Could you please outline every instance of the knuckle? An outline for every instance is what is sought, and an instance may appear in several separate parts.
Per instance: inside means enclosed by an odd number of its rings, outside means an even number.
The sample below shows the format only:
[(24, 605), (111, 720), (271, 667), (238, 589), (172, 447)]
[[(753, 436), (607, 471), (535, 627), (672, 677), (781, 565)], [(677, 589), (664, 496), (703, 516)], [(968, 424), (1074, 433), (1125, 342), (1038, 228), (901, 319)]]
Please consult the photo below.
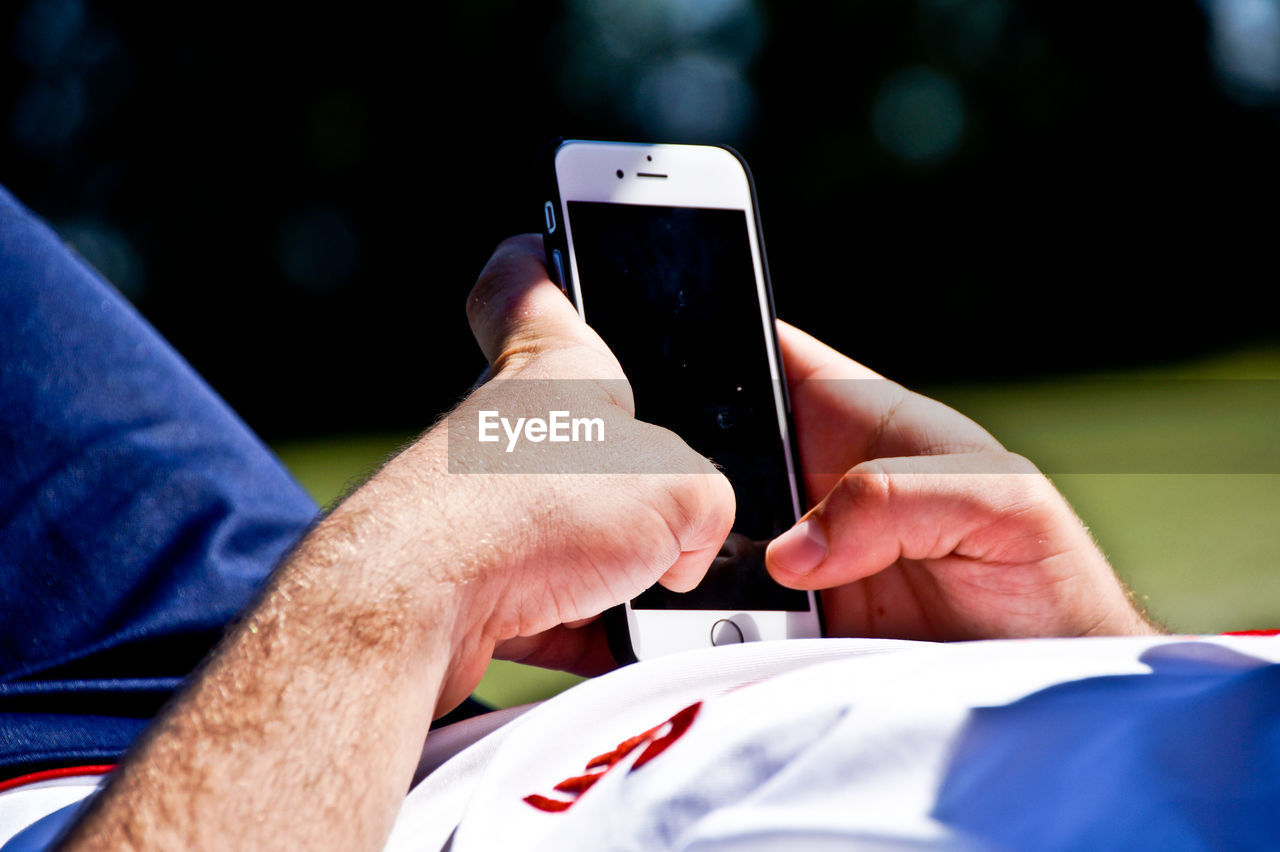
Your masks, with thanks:
[(731, 483), (719, 468), (691, 448), (675, 432), (650, 424), (640, 424), (648, 428), (642, 432), (651, 452), (658, 453), (659, 470), (674, 475), (664, 479), (663, 488), (680, 532), (677, 536), (683, 549), (696, 549), (712, 543), (713, 538), (723, 539), (735, 516), (736, 498)]
[(1006, 451), (1003, 455), (1006, 471), (1013, 474), (1031, 474), (1043, 477), (1042, 473), (1037, 466), (1026, 457), (1016, 453)]
[(717, 509), (722, 518), (727, 518), (730, 524), (736, 512), (736, 495), (729, 479), (718, 469), (712, 469), (708, 474), (698, 477), (703, 482), (703, 487), (709, 491), (709, 503)]
[(1015, 493), (1019, 495), (1018, 500), (1033, 505), (1056, 505), (1062, 498), (1054, 485), (1029, 459), (1014, 453), (1006, 453), (1004, 457), (1006, 466), (1007, 478), (1015, 482)]
[(842, 477), (838, 486), (850, 502), (857, 506), (884, 505), (892, 500), (894, 488), (894, 476), (879, 460), (871, 460), (855, 466)]
[(692, 474), (679, 477), (679, 484), (673, 497), (683, 521), (683, 533), (678, 536), (682, 550), (696, 550), (721, 543), (731, 527), (735, 513), (735, 500), (732, 487), (726, 477), (716, 471), (705, 474)]
[(650, 451), (654, 453), (663, 464), (661, 469), (673, 472), (688, 472), (691, 468), (691, 462), (694, 469), (700, 469), (706, 460), (696, 454), (681, 437), (670, 429), (643, 421), (635, 421), (641, 438)]

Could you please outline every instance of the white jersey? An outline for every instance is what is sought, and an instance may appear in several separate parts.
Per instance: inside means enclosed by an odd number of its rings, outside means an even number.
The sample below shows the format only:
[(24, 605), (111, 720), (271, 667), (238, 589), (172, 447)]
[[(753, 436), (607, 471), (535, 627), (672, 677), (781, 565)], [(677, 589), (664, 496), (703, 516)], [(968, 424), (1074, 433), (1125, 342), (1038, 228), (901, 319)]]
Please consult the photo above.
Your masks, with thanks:
[[(472, 719), (431, 735), (424, 759), (431, 772), (407, 797), (386, 848), (390, 850), (675, 850), (1001, 848), (1280, 848), (1280, 665), (1280, 639), (1255, 637), (1156, 637), (1152, 638), (1017, 640), (943, 644), (874, 640), (798, 640), (711, 648), (633, 665), (583, 684), (536, 707)], [(0, 828), (11, 803), (22, 789), (0, 794)]]
[(1280, 848), (1280, 666), (1280, 639), (1254, 637), (1023, 640), (940, 644), (858, 640), (811, 640), (729, 646), (649, 661), (583, 684), (503, 726), (437, 769), (409, 795), (388, 847), (397, 850), (506, 850), (676, 850), (980, 848)]

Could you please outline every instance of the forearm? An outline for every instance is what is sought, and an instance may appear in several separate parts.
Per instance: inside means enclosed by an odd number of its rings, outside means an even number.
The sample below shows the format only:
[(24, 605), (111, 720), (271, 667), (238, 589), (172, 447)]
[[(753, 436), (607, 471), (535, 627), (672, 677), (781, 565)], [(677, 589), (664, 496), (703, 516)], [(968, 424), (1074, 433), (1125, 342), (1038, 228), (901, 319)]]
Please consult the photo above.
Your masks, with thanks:
[[(731, 528), (735, 496), (727, 479), (671, 432), (635, 420), (621, 367), (546, 275), (539, 241), (523, 239), (505, 243), (487, 267), (468, 304), (468, 315), (495, 376), (449, 417), (463, 426), (453, 438), (444, 422), (394, 460), (325, 521), (276, 575), (263, 597), (139, 744), (65, 844), (66, 848), (360, 849), (381, 846), (409, 783), (433, 712), (454, 706), (475, 687), (498, 641), (522, 640), (526, 657), (599, 671), (602, 643), (561, 641), (566, 633), (660, 580), (689, 586), (699, 578)], [(480, 409), (541, 413), (563, 408), (603, 414), (611, 425), (603, 470), (673, 472), (572, 477), (575, 455), (558, 443), (516, 464), (498, 445), (467, 438)]]
[[(277, 573), (259, 603), (237, 624), (212, 658), (145, 736), (65, 844), (66, 848), (155, 849), (204, 848), (367, 849), (381, 846), (409, 783), (453, 651), (460, 590), (446, 571), (420, 570), (425, 553), (448, 564), (447, 534), (423, 548), (422, 519), (407, 527), (395, 512), (411, 512), (423, 499), (399, 500), (409, 466), (421, 492), (435, 488), (433, 465), (412, 458), (383, 473), (321, 524)], [(375, 508), (369, 494), (381, 497)]]

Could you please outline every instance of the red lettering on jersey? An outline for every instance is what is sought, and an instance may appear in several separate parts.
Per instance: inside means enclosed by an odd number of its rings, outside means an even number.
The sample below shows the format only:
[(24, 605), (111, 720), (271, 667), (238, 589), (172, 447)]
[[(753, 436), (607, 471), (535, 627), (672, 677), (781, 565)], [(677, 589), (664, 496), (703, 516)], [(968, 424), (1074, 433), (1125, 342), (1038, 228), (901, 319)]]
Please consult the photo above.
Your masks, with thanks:
[(524, 801), (536, 808), (548, 812), (558, 812), (566, 810), (574, 803), (571, 801), (567, 801), (551, 799), (537, 794), (532, 794), (525, 797)]
[(680, 711), (669, 720), (670, 728), (664, 735), (652, 741), (636, 760), (630, 771), (637, 770), (658, 756), (668, 748), (688, 730), (700, 709), (701, 701)]
[[(658, 756), (678, 740), (691, 726), (703, 703), (698, 702), (681, 710), (668, 720), (638, 735), (625, 740), (612, 750), (592, 758), (586, 764), (587, 773), (568, 778), (555, 785), (554, 790), (573, 796), (568, 800), (551, 798), (537, 794), (528, 795), (522, 800), (535, 808), (548, 812), (561, 812), (567, 810), (586, 791), (636, 749), (643, 745), (647, 746), (628, 771), (635, 771)], [(665, 726), (667, 731), (658, 736)]]

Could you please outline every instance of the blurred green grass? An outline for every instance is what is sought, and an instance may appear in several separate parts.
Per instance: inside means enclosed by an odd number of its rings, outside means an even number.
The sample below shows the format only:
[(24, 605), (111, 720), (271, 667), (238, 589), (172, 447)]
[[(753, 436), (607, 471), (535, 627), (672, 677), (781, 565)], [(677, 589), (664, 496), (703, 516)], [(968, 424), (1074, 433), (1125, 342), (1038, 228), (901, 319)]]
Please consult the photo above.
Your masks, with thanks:
[[(1275, 570), (1280, 538), (1280, 414), (1270, 380), (1280, 379), (1280, 348), (1264, 346), (1155, 369), (1012, 383), (943, 386), (925, 391), (974, 418), (1011, 449), (1030, 458), (1051, 476), (1092, 532), (1122, 578), (1156, 618), (1176, 632), (1205, 632), (1280, 627), (1280, 571)], [(318, 502), (327, 506), (362, 481), (413, 435), (381, 434), (281, 443), (274, 449)], [(546, 698), (580, 679), (495, 660), (476, 691), (477, 697), (498, 707)]]

